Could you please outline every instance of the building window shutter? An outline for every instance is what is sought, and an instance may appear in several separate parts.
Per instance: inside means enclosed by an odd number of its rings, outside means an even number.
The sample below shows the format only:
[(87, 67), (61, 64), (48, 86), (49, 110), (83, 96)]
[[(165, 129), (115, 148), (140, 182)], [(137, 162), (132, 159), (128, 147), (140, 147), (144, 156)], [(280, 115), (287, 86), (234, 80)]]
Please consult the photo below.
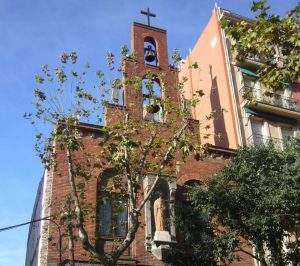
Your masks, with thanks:
[(292, 128), (284, 127), (281, 128), (282, 138), (282, 140), (285, 144), (291, 137), (292, 139), (293, 135), (294, 132)]
[(264, 140), (263, 133), (263, 122), (259, 121), (253, 121), (252, 119), (251, 123), (252, 135), (252, 140), (254, 145), (256, 145), (263, 144)]
[(274, 123), (269, 122), (268, 125), (269, 125), (269, 129), (270, 137), (274, 139), (278, 139), (279, 137), (278, 126)]

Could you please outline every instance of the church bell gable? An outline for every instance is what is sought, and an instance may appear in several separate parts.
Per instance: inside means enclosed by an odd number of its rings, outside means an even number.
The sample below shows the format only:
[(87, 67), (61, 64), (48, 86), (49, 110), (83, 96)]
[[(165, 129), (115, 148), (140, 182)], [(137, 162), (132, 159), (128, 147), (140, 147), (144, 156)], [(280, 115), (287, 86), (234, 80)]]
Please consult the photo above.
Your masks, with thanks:
[[(152, 120), (157, 122), (161, 122), (165, 121), (166, 117), (162, 118), (160, 114), (152, 115), (145, 115), (145, 94), (143, 91), (143, 82), (150, 76), (154, 77), (154, 84), (160, 86), (159, 98), (163, 100), (167, 98), (171, 99), (175, 103), (180, 104), (178, 92), (176, 90), (178, 79), (178, 74), (177, 70), (170, 66), (168, 61), (167, 38), (167, 34), (166, 30), (135, 22), (134, 22), (132, 27), (131, 40), (131, 46), (132, 56), (124, 59), (123, 65), (124, 99), (124, 103), (132, 118), (139, 120)], [(133, 81), (140, 80), (140, 90), (137, 90), (136, 86)], [(160, 113), (162, 110), (163, 106), (160, 106)]]

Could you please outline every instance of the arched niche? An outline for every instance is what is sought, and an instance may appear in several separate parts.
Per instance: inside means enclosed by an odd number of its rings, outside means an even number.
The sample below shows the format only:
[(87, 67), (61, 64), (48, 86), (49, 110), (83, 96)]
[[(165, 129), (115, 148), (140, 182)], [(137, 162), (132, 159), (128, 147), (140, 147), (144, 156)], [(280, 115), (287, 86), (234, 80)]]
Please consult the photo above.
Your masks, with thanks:
[[(167, 176), (163, 176), (159, 181), (155, 188), (154, 192), (148, 200), (145, 205), (145, 229), (146, 247), (148, 251), (155, 249), (162, 243), (170, 244), (176, 242), (175, 217), (175, 194), (177, 186), (175, 177)], [(156, 202), (161, 196), (164, 200), (165, 208), (164, 218), (165, 220), (165, 226), (162, 231), (161, 227), (157, 230), (155, 222), (155, 212), (154, 210)], [(146, 195), (148, 190), (150, 189), (154, 182), (157, 176), (149, 174), (145, 177), (143, 181), (144, 195)], [(162, 233), (163, 239), (157, 239)]]
[(156, 186), (156, 189), (153, 194), (150, 198), (151, 218), (151, 229), (153, 233), (157, 230), (156, 225), (157, 222), (155, 220), (157, 211), (155, 207), (157, 202), (161, 199), (161, 201), (163, 201), (165, 206), (164, 213), (162, 213), (164, 221), (163, 229), (160, 230), (170, 231), (170, 219), (171, 215), (169, 203), (170, 203), (170, 191), (167, 180), (160, 180)]
[(146, 120), (160, 122), (164, 121), (163, 120), (163, 115), (162, 94), (162, 88), (161, 88), (159, 80), (155, 78), (151, 77), (145, 77), (142, 81), (143, 106), (143, 118)]
[(153, 37), (148, 36), (144, 38), (144, 63), (150, 65), (154, 66), (158, 66), (157, 51), (156, 43)]

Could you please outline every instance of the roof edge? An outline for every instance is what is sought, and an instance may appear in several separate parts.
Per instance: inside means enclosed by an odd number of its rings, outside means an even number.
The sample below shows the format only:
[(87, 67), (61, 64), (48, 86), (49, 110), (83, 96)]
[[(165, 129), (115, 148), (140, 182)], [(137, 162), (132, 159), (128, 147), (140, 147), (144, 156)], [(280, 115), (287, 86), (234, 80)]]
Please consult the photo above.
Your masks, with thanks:
[(152, 30), (164, 33), (168, 32), (164, 29), (162, 29), (157, 27), (149, 26), (148, 25), (137, 22), (133, 22), (133, 26), (137, 26)]

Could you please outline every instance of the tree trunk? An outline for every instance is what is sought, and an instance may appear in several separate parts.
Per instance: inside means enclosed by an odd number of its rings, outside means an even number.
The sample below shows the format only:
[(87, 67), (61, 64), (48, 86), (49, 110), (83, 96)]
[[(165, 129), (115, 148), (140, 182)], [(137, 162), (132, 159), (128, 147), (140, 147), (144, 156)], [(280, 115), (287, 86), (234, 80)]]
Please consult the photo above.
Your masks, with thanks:
[(71, 266), (75, 266), (75, 264), (74, 259), (75, 261), (74, 254), (74, 238), (72, 224), (70, 221), (68, 225), (67, 224), (68, 238), (68, 246), (69, 254), (70, 264)]

